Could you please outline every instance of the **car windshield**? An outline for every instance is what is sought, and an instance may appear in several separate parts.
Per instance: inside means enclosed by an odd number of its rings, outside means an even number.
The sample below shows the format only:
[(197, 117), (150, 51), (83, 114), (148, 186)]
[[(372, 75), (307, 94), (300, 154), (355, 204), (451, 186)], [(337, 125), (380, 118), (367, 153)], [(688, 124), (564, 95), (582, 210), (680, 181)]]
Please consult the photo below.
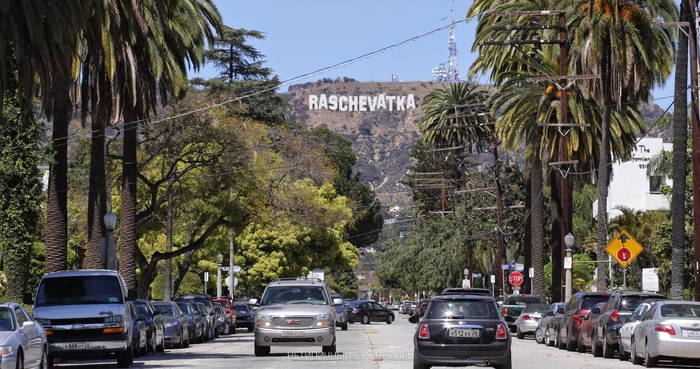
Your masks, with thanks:
[(532, 303), (541, 303), (541, 299), (537, 296), (528, 296), (521, 295), (517, 296), (510, 296), (506, 298), (505, 305), (526, 305)]
[(169, 304), (165, 305), (157, 304), (159, 305), (155, 305), (155, 310), (160, 313), (161, 316), (166, 316), (170, 317), (171, 316), (175, 316), (175, 312), (173, 306)]
[(0, 331), (13, 331), (14, 329), (14, 321), (13, 319), (11, 310), (7, 308), (1, 308), (0, 311)]
[(524, 309), (522, 313), (543, 313), (547, 311), (549, 307), (549, 305), (545, 304), (528, 304)]
[(249, 313), (249, 306), (246, 304), (236, 304), (235, 307), (235, 311), (240, 314), (245, 314)]
[(267, 288), (261, 301), (261, 305), (284, 304), (303, 304), (326, 305), (328, 304), (328, 299), (324, 290), (324, 288), (317, 286), (273, 286)]
[(113, 276), (80, 276), (78, 277), (65, 277), (47, 278), (43, 279), (39, 286), (36, 297), (35, 306), (65, 305), (119, 303), (123, 301), (122, 289), (117, 278)]
[(187, 303), (178, 303), (178, 306), (182, 312), (186, 314), (191, 315), (193, 312), (191, 308), (191, 305)]
[(428, 310), (425, 315), (425, 319), (498, 319), (498, 313), (493, 302), (486, 300), (433, 300)]

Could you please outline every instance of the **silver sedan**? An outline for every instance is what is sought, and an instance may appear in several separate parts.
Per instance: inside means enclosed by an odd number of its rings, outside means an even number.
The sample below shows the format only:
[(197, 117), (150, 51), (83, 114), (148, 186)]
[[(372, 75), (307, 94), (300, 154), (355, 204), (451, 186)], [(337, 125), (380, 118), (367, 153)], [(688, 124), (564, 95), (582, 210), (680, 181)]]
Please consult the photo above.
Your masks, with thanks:
[(0, 369), (29, 368), (46, 368), (49, 364), (47, 339), (45, 330), (39, 323), (35, 322), (28, 312), (19, 304), (12, 302), (0, 303)]
[(621, 327), (619, 335), (619, 350), (620, 360), (628, 360), (630, 355), (631, 339), (635, 327), (638, 325), (642, 318), (654, 303), (644, 302), (639, 304), (632, 314), (629, 321)]
[(660, 359), (668, 359), (672, 360), (687, 359), (696, 360), (700, 359), (700, 302), (672, 300), (664, 300), (655, 302), (634, 329), (630, 346), (630, 354), (633, 364), (640, 364), (645, 363), (645, 367), (655, 367)]
[(549, 304), (535, 303), (531, 303), (526, 305), (526, 306), (518, 317), (515, 322), (517, 335), (517, 339), (523, 339), (526, 334), (535, 334), (541, 318), (547, 311), (550, 306)]

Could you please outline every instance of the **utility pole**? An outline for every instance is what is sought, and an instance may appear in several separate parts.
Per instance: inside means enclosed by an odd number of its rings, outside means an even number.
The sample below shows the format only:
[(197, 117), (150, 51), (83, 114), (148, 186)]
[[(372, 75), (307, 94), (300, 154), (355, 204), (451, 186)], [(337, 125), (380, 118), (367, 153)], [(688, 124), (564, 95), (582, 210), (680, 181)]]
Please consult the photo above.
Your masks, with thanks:
[(692, 159), (693, 189), (693, 219), (694, 229), (693, 233), (694, 259), (694, 301), (700, 301), (700, 191), (700, 126), (699, 117), (700, 115), (698, 91), (698, 60), (697, 49), (698, 45), (697, 41), (698, 17), (696, 0), (689, 0), (690, 8), (690, 13), (693, 17), (693, 21), (689, 23), (688, 31), (689, 29), (690, 69), (691, 111)]

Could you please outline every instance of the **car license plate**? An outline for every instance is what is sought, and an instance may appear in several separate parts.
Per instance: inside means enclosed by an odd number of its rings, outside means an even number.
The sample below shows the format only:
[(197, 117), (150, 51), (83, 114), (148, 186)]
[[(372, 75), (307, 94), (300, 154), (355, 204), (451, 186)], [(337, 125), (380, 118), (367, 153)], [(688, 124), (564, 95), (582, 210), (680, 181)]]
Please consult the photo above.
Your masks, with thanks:
[(479, 331), (480, 330), (476, 329), (453, 328), (449, 330), (449, 336), (452, 337), (479, 337)]
[(85, 350), (91, 348), (91, 343), (66, 343), (68, 344), (64, 344), (64, 349), (69, 350)]
[(700, 337), (700, 331), (692, 330), (688, 330), (687, 332), (687, 336), (690, 337)]
[(289, 331), (285, 331), (283, 332), (282, 333), (282, 337), (303, 337), (305, 336), (305, 332)]

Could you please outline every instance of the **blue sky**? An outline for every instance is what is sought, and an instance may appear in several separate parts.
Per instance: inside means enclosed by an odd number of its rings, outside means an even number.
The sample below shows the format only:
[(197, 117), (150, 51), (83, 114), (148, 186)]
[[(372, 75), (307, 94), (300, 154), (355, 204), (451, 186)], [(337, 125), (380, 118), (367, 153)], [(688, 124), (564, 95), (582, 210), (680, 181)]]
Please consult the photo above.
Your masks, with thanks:
[[(283, 81), (290, 81), (281, 88), (283, 92), (290, 85), (316, 81), (323, 78), (349, 77), (363, 82), (374, 81), (380, 82), (391, 81), (394, 74), (402, 81), (431, 80), (431, 69), (448, 60), (449, 29), (445, 29), (400, 46), (343, 66), (325, 72), (302, 78), (298, 77), (377, 51), (449, 25), (451, 13), (452, 0), (358, 0), (350, 1), (306, 0), (285, 1), (275, 0), (214, 0), (227, 26), (260, 31), (266, 35), (266, 39), (250, 41), (265, 57), (266, 64)], [(469, 22), (461, 22), (456, 25), (456, 38), (461, 79), (466, 79), (468, 69), (477, 56), (471, 52), (476, 20)], [(655, 102), (663, 109), (672, 103), (673, 81), (671, 76), (665, 88), (654, 92)], [(455, 21), (464, 20), (471, 1), (455, 0)], [(214, 71), (209, 68), (205, 68), (195, 75), (207, 78), (215, 77)], [(490, 82), (482, 78), (480, 82)]]

